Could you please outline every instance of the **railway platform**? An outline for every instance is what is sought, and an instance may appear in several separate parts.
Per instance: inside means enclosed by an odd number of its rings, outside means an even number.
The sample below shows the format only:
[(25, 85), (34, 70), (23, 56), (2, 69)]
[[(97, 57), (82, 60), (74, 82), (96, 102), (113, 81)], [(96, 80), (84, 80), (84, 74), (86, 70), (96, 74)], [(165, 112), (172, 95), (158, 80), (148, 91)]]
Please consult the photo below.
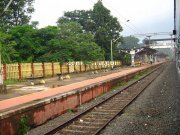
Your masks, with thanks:
[(156, 63), (158, 64), (139, 66), (141, 67), (134, 67), (129, 69), (103, 76), (78, 82), (71, 84), (63, 86), (50, 89), (47, 90), (26, 95), (12, 98), (0, 101), (0, 134), (8, 134), (9, 135), (17, 133), (19, 126), (16, 122), (21, 120), (22, 116), (27, 116), (30, 126), (36, 126), (40, 125), (44, 123), (48, 120), (60, 115), (68, 110), (76, 107), (95, 98), (103, 93), (108, 91), (115, 85), (120, 81), (129, 79), (138, 74), (146, 69), (158, 66), (158, 65), (162, 63)]

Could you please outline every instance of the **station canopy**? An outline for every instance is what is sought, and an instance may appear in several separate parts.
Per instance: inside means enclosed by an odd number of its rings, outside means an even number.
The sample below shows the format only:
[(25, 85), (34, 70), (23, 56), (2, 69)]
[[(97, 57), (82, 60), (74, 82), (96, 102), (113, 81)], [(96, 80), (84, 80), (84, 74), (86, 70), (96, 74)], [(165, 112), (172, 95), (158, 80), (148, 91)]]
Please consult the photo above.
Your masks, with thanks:
[(158, 52), (157, 50), (147, 47), (142, 47), (143, 49), (139, 52), (136, 54), (141, 55), (147, 54), (148, 55), (152, 55)]
[(136, 54), (141, 55), (147, 54), (148, 55), (152, 55), (158, 52), (157, 50), (147, 47), (139, 47), (141, 48), (127, 49), (120, 49), (121, 52), (130, 53), (130, 51), (135, 50)]

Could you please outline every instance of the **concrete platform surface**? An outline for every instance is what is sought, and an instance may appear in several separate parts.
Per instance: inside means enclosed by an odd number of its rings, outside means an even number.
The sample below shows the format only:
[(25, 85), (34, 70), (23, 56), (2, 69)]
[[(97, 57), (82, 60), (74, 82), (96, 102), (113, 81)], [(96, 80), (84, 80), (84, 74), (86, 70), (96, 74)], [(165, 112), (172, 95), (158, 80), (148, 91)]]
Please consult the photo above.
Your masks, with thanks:
[(60, 94), (75, 90), (75, 89), (82, 88), (89, 85), (89, 86), (91, 85), (105, 81), (107, 81), (109, 79), (116, 78), (122, 76), (124, 76), (133, 72), (144, 69), (152, 65), (145, 65), (140, 67), (135, 67), (127, 70), (123, 70), (123, 71), (111, 74), (108, 75), (95, 78), (86, 80), (79, 82), (71, 84), (68, 85), (55, 88), (49, 89), (45, 91), (37, 92), (30, 94), (13, 98), (8, 99), (6, 100), (0, 101), (0, 111), (2, 111), (9, 108), (16, 107), (16, 106), (24, 104), (29, 102), (41, 100), (40, 99), (46, 98)]

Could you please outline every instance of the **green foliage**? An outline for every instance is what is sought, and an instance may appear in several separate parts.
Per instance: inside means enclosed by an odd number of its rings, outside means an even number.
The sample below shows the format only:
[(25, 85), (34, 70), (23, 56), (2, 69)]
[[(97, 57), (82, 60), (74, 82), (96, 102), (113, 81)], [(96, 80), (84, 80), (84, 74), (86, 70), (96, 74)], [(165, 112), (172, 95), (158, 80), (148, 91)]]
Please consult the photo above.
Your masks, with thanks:
[(94, 5), (92, 17), (94, 22), (95, 22), (95, 39), (96, 43), (102, 47), (104, 49), (105, 53), (105, 57), (108, 61), (110, 58), (110, 42), (111, 40), (115, 41), (116, 39), (116, 42), (113, 42), (113, 54), (117, 53), (117, 43), (121, 41), (120, 34), (119, 34), (122, 30), (122, 28), (118, 21), (116, 17), (111, 16), (110, 11), (106, 8), (104, 7), (101, 1), (99, 1)]
[(62, 23), (58, 25), (58, 31), (59, 29), (58, 34), (58, 36), (61, 38), (65, 39), (70, 38), (76, 36), (74, 35), (78, 36), (78, 34), (83, 33), (82, 29), (80, 24), (76, 22), (70, 22), (66, 23)]
[(104, 52), (97, 44), (93, 42), (94, 43), (86, 43), (80, 44), (80, 48), (79, 53), (79, 55), (80, 53), (79, 58), (77, 58), (77, 56), (76, 55), (76, 59), (82, 60), (80, 61), (89, 61), (100, 60), (104, 60)]
[(60, 39), (53, 39), (49, 41), (47, 48), (48, 52), (47, 52), (43, 55), (40, 57), (39, 56), (39, 60), (44, 61), (44, 62), (47, 61), (57, 62), (58, 61), (60, 62), (71, 61), (72, 52), (71, 50), (73, 49), (73, 45), (68, 43), (67, 41), (64, 41)]
[(37, 29), (37, 27), (39, 24), (39, 22), (37, 21), (32, 21), (31, 24), (34, 29)]
[[(80, 61), (90, 61), (99, 60), (110, 59), (110, 41), (113, 40), (113, 49), (114, 59), (118, 58), (118, 52), (117, 43), (122, 40), (119, 33), (123, 30), (117, 19), (111, 15), (109, 10), (103, 6), (102, 2), (100, 0), (94, 5), (93, 10), (84, 11), (86, 10), (77, 10), (70, 12), (65, 12), (63, 17), (59, 18), (58, 22), (58, 26), (50, 26), (40, 29), (37, 28), (38, 22), (32, 22), (29, 26), (28, 23), (30, 18), (30, 14), (34, 11), (32, 4), (34, 0), (14, 0), (10, 6), (8, 11), (3, 14), (0, 18), (0, 25), (2, 29), (7, 32), (0, 32), (0, 45), (2, 53), (3, 61), (4, 63), (11, 62), (57, 62)], [(5, 0), (4, 2), (0, 2), (0, 10), (1, 12), (10, 0)]]
[(58, 30), (56, 26), (47, 26), (47, 27), (39, 29), (38, 31), (37, 29), (36, 38), (39, 45), (39, 52), (36, 54), (35, 61), (39, 61), (40, 60), (39, 58), (43, 55), (47, 54), (49, 50), (49, 48), (50, 48), (52, 47), (48, 46), (50, 40), (56, 39), (54, 38), (57, 36)]
[(25, 135), (30, 128), (28, 123), (29, 121), (27, 116), (26, 115), (22, 115), (24, 116), (21, 116), (19, 124), (18, 135)]
[(12, 61), (15, 62), (33, 62), (37, 61), (44, 62), (56, 62), (79, 61), (87, 61), (100, 60), (104, 60), (104, 52), (94, 41), (94, 37), (91, 33), (83, 32), (81, 25), (75, 22), (71, 22), (67, 23), (63, 23), (58, 25), (58, 27), (53, 26), (49, 26), (41, 29), (36, 29), (35, 25), (28, 25), (16, 26), (10, 29), (8, 33), (0, 32), (0, 45), (2, 49), (2, 55), (4, 63), (8, 63)]
[(119, 34), (122, 30), (122, 28), (117, 19), (110, 14), (110, 10), (104, 7), (101, 1), (99, 1), (94, 5), (93, 10), (84, 11), (86, 10), (77, 10), (70, 12), (65, 12), (64, 16), (60, 18), (59, 18), (58, 22), (59, 24), (64, 23), (66, 23), (71, 21), (78, 22), (82, 27), (84, 31), (92, 33), (94, 36), (96, 44), (97, 44), (104, 50), (105, 54), (105, 57), (108, 61), (110, 58), (110, 41), (113, 40), (117, 42), (113, 42), (113, 54), (115, 54), (114, 57), (117, 58), (118, 54), (117, 47), (117, 43), (121, 41), (120, 34)]
[(62, 23), (58, 25), (58, 32), (56, 37), (48, 42), (47, 49), (45, 50), (48, 50), (45, 54), (38, 58), (40, 59), (37, 60), (46, 61), (57, 61), (62, 62), (73, 61), (96, 60), (102, 60), (104, 59), (103, 50), (94, 42), (94, 38), (92, 34), (84, 32), (83, 32), (82, 28), (80, 24), (76, 22), (65, 22), (67, 23)]
[(17, 58), (18, 56), (18, 52), (13, 48), (16, 46), (16, 42), (11, 39), (12, 38), (11, 35), (5, 33), (0, 31), (0, 51), (2, 59), (3, 64), (4, 63), (8, 63), (12, 62), (12, 60)]
[(19, 58), (15, 60), (18, 62), (22, 62), (22, 61), (26, 62), (30, 62), (37, 61), (39, 57), (45, 54), (48, 50), (47, 45), (48, 47), (48, 42), (52, 39), (57, 35), (57, 27), (53, 26), (49, 26), (41, 29), (36, 29), (34, 25), (24, 25), (20, 26), (17, 26), (12, 28), (8, 33), (12, 35), (12, 39), (18, 44), (15, 47), (15, 48), (19, 53)]
[(67, 112), (72, 113), (73, 113), (77, 112), (77, 108), (69, 108), (67, 111)]
[(119, 58), (122, 62), (124, 65), (130, 65), (131, 63), (131, 58), (130, 54), (122, 53), (120, 54), (120, 58)]
[(19, 58), (18, 56), (17, 62), (21, 62), (23, 61), (30, 62), (34, 61), (37, 57), (38, 53), (42, 50), (41, 45), (39, 41), (38, 35), (37, 33), (37, 29), (34, 29), (32, 25), (24, 25), (20, 26), (16, 26), (12, 28), (9, 32), (12, 36), (12, 38), (16, 43), (15, 49), (19, 52)]
[(142, 46), (138, 44), (139, 40), (140, 39), (130, 36), (125, 37), (123, 39), (123, 43), (118, 47), (125, 49), (129, 49), (141, 47)]
[(91, 32), (94, 28), (95, 24), (94, 26), (95, 23), (93, 21), (91, 15), (92, 17), (92, 11), (90, 10), (74, 10), (76, 11), (65, 12), (63, 17), (60, 17), (57, 22), (58, 22), (58, 24), (70, 22), (77, 22), (84, 28), (82, 29), (88, 32)]
[(4, 30), (8, 30), (10, 27), (19, 25), (28, 24), (30, 20), (31, 16), (29, 15), (34, 12), (34, 9), (32, 5), (34, 1), (35, 0), (13, 0), (11, 4), (7, 10), (6, 12), (3, 12), (6, 6), (9, 2), (9, 0), (1, 0), (0, 3), (0, 28), (2, 28)]
[(15, 84), (20, 82), (24, 80), (21, 80), (21, 81), (14, 79), (7, 79), (9, 80), (4, 80), (4, 84), (6, 85)]

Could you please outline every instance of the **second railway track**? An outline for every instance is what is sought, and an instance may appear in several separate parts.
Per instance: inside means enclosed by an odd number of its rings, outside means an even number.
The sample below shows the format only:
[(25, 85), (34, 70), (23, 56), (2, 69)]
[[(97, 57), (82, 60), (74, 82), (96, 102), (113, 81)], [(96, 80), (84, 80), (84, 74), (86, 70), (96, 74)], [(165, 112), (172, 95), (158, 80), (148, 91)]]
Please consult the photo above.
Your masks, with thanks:
[(45, 134), (48, 135), (53, 135), (51, 134), (60, 135), (81, 135), (79, 134), (86, 135), (84, 134), (91, 135), (95, 135), (99, 133), (102, 129), (118, 115), (122, 113), (125, 108), (136, 99), (141, 92), (148, 86), (149, 86), (152, 81), (163, 71), (163, 66), (162, 66), (153, 70), (153, 71), (134, 82), (123, 89), (119, 91), (118, 91), (111, 96), (96, 104), (79, 114), (67, 121), (62, 124), (58, 127), (47, 133)]

